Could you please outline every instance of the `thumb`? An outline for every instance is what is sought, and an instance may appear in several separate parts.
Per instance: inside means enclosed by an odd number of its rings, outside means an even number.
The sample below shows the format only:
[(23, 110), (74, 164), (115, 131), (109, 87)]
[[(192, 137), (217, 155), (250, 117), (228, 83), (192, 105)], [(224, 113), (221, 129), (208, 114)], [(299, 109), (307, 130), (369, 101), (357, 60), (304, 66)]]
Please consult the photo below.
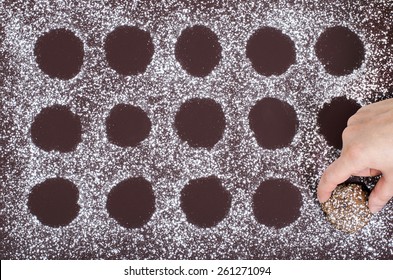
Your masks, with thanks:
[(393, 196), (393, 178), (388, 177), (386, 176), (382, 176), (372, 191), (369, 197), (368, 207), (372, 213), (375, 213), (381, 210), (386, 204)]
[(318, 200), (322, 203), (328, 200), (332, 192), (337, 186), (338, 184), (342, 183), (348, 179), (352, 174), (358, 172), (355, 170), (361, 170), (365, 168), (358, 168), (350, 159), (350, 158), (344, 155), (342, 155), (327, 168), (322, 176), (317, 189), (317, 194)]

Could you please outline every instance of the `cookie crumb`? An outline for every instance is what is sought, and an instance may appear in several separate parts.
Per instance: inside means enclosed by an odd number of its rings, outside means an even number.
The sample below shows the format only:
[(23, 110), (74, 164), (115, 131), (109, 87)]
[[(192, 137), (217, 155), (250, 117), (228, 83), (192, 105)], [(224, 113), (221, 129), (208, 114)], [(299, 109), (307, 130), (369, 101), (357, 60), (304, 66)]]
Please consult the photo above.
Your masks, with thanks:
[(367, 205), (368, 197), (368, 193), (361, 185), (352, 183), (350, 184), (341, 184), (334, 190), (329, 200), (322, 204), (322, 209), (325, 213), (329, 222), (337, 229), (347, 233), (355, 233), (368, 224), (372, 216), (372, 214)]

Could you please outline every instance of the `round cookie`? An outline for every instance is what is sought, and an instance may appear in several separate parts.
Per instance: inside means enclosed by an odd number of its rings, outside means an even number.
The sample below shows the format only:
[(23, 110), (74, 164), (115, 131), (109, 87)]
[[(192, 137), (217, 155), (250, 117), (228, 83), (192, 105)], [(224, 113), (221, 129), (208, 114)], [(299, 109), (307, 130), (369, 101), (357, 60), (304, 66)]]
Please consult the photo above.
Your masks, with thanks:
[(322, 209), (325, 213), (330, 223), (337, 229), (347, 233), (354, 233), (362, 228), (370, 221), (372, 214), (367, 206), (368, 192), (358, 184), (351, 183), (349, 184), (341, 184), (334, 190), (329, 200), (322, 204)]

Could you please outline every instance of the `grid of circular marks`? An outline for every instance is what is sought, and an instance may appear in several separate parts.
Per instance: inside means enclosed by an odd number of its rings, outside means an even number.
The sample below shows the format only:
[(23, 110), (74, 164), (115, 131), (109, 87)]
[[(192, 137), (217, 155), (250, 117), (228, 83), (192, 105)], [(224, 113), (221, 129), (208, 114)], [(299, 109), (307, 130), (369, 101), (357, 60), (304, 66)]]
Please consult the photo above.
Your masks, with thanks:
[[(219, 105), (212, 100), (192, 99), (183, 104), (176, 116), (175, 125), (181, 138), (194, 147), (213, 147), (221, 136), (225, 127), (225, 118)], [(295, 112), (290, 105), (273, 98), (264, 98), (255, 104), (249, 114), (250, 127), (254, 131), (258, 144), (264, 148), (273, 149), (289, 145), (297, 129), (298, 123)], [(154, 50), (150, 34), (135, 27), (119, 26), (105, 38), (105, 48), (107, 60), (110, 66), (120, 74), (133, 75), (144, 72), (152, 57)], [(266, 76), (283, 74), (295, 60), (295, 49), (292, 40), (275, 28), (265, 27), (259, 29), (248, 39), (246, 53), (256, 71)], [(206, 27), (197, 25), (184, 30), (178, 39), (175, 54), (184, 69), (192, 75), (203, 77), (210, 73), (218, 63), (221, 56), (221, 47), (215, 34)], [(75, 75), (76, 61), (80, 62), (79, 69), (83, 61), (83, 54), (77, 53), (77, 39), (70, 30), (56, 29), (46, 34), (37, 41), (35, 50), (38, 64), (42, 70), (52, 77), (69, 78)], [(341, 71), (348, 72), (348, 68), (358, 68), (364, 55), (361, 42), (356, 40), (356, 35), (346, 28), (335, 27), (327, 30), (320, 37), (315, 47), (318, 57), (324, 64), (327, 71), (331, 74), (338, 74), (332, 68), (342, 67)], [(36, 145), (48, 151), (52, 149), (68, 152), (73, 146), (69, 143), (77, 138), (77, 125), (70, 121), (70, 113), (64, 107), (56, 106), (40, 113), (32, 127), (32, 137)], [(121, 147), (135, 146), (148, 136), (151, 126), (150, 120), (141, 108), (120, 103), (112, 109), (106, 121), (107, 131), (109, 141)], [(190, 221), (202, 227), (215, 225), (217, 221), (202, 221), (207, 218), (206, 213), (196, 218), (198, 210), (193, 210), (192, 200), (184, 199), (194, 186), (202, 183), (207, 187), (215, 179), (208, 178), (192, 182), (182, 191), (182, 207)], [(354, 113), (351, 109), (337, 122), (341, 129), (327, 129), (329, 122), (325, 121), (328, 109), (324, 106), (319, 115), (321, 126), (321, 132), (330, 144), (336, 147), (341, 147), (337, 136), (344, 127), (342, 119), (347, 119)], [(71, 46), (68, 56), (74, 58), (71, 66), (65, 67), (62, 74), (54, 74), (53, 70), (62, 66), (48, 66), (46, 62), (51, 59), (57, 64), (62, 57), (55, 57), (54, 54), (58, 49), (62, 50), (65, 43)], [(340, 59), (340, 55), (348, 53), (348, 44), (352, 44), (349, 48), (354, 47), (359, 55), (343, 66), (335, 66)], [(124, 227), (139, 227), (127, 224), (108, 199), (107, 209)], [(260, 206), (257, 202), (262, 186), (262, 184), (254, 196), (254, 211), (259, 222), (264, 220), (259, 211)], [(338, 49), (333, 46), (335, 39), (344, 43)], [(62, 129), (71, 127), (72, 131)], [(47, 134), (51, 137), (41, 137)], [(194, 191), (194, 196), (200, 194)]]
[[(152, 57), (154, 50), (150, 34), (135, 27), (119, 26), (105, 38), (105, 50), (109, 65), (120, 74), (130, 75), (144, 72)], [(294, 136), (298, 125), (295, 110), (288, 104), (272, 98), (263, 98), (251, 110), (249, 116), (250, 127), (254, 132), (260, 146), (271, 149), (287, 146)], [(296, 59), (294, 44), (289, 37), (281, 33), (281, 31), (270, 27), (264, 27), (257, 30), (247, 42), (246, 53), (256, 71), (266, 76), (283, 74)], [(175, 54), (184, 69), (194, 76), (204, 76), (210, 73), (218, 63), (221, 56), (221, 47), (215, 34), (206, 27), (197, 25), (184, 30), (178, 39)], [(74, 73), (76, 68), (81, 67), (83, 56), (75, 50), (82, 44), (69, 30), (57, 29), (46, 34), (37, 41), (35, 50), (38, 64), (48, 75), (63, 78)], [(347, 28), (333, 27), (325, 31), (320, 37), (315, 47), (317, 55), (329, 73), (339, 75), (337, 68), (342, 68), (340, 73), (345, 73), (359, 67), (364, 55), (363, 45), (356, 35)], [(200, 105), (204, 102), (207, 106), (207, 100), (191, 100), (182, 106), (176, 117), (176, 125), (180, 136), (192, 146), (212, 147), (217, 141), (224, 128), (225, 118), (218, 115), (219, 108), (209, 110)], [(123, 147), (134, 146), (147, 137), (151, 127), (151, 123), (146, 114), (140, 108), (129, 105), (119, 104), (112, 109), (107, 121), (107, 132), (110, 142)], [(33, 124), (32, 137), (36, 145), (48, 151), (52, 149), (68, 151), (67, 143), (52, 144), (67, 139), (62, 136), (75, 137), (75, 131), (65, 131), (64, 136), (58, 133), (65, 124), (47, 122), (52, 118), (69, 123), (70, 116), (57, 116), (53, 114), (46, 117), (46, 128), (41, 115), (49, 112), (42, 112)], [(319, 115), (321, 131), (330, 145), (341, 147), (337, 137), (345, 126), (343, 121), (338, 121), (341, 129), (327, 129), (329, 122), (325, 121), (328, 109), (324, 106)], [(70, 51), (68, 57), (74, 58), (70, 66), (59, 66), (60, 56), (55, 57), (56, 50), (62, 50), (65, 43)], [(336, 65), (354, 48), (358, 56), (350, 58), (347, 64)], [(216, 134), (212, 136), (208, 127), (214, 119), (218, 122), (211, 124), (211, 128), (219, 127)], [(40, 138), (39, 133), (52, 135), (57, 140)], [(54, 74), (52, 69), (64, 68), (62, 74)], [(347, 119), (353, 114), (353, 110), (348, 110), (347, 115), (340, 119)], [(45, 63), (52, 60), (59, 65), (49, 66)], [(202, 120), (201, 116), (212, 116), (209, 120)], [(337, 42), (342, 44), (338, 48), (334, 46)], [(62, 111), (66, 110), (60, 107), (55, 110)], [(189, 107), (187, 113), (184, 107)]]
[[(10, 250), (20, 256), (48, 257), (45, 253), (61, 247), (61, 253), (73, 258), (80, 256), (80, 252), (101, 246), (101, 250), (87, 252), (96, 258), (115, 257), (179, 257), (197, 258), (280, 257), (303, 258), (324, 256), (329, 258), (356, 257), (380, 258), (387, 255), (380, 238), (370, 238), (370, 232), (384, 238), (390, 232), (382, 215), (367, 230), (353, 237), (342, 236), (325, 228), (306, 189), (317, 175), (316, 170), (332, 160), (334, 151), (326, 146), (312, 130), (318, 128), (317, 124), (304, 115), (313, 115), (325, 101), (343, 92), (363, 104), (367, 103), (367, 90), (378, 90), (385, 98), (384, 76), (377, 80), (377, 74), (387, 67), (376, 68), (376, 64), (387, 51), (380, 48), (385, 45), (384, 39), (375, 44), (376, 35), (365, 36), (368, 24), (350, 9), (344, 9), (352, 17), (342, 20), (364, 38), (366, 51), (374, 54), (361, 70), (336, 80), (320, 67), (311, 44), (326, 27), (326, 22), (340, 22), (344, 14), (339, 13), (333, 21), (330, 12), (322, 13), (304, 9), (294, 2), (294, 8), (284, 4), (279, 8), (270, 2), (263, 7), (257, 3), (251, 14), (248, 6), (238, 3), (235, 9), (208, 10), (206, 15), (197, 10), (185, 15), (179, 9), (176, 16), (168, 10), (142, 8), (143, 12), (138, 8), (123, 18), (138, 18), (136, 22), (152, 33), (159, 49), (151, 63), (151, 71), (137, 77), (126, 77), (127, 85), (119, 85), (119, 77), (108, 71), (101, 71), (102, 51), (96, 35), (105, 33), (122, 23), (105, 7), (99, 4), (95, 14), (85, 4), (74, 6), (72, 11), (63, 6), (60, 13), (52, 13), (57, 23), (71, 29), (80, 28), (86, 42), (87, 66), (82, 69), (84, 81), (76, 78), (68, 83), (44, 80), (28, 81), (38, 71), (30, 67), (31, 54), (26, 55), (17, 42), (27, 42), (41, 31), (53, 27), (49, 20), (26, 10), (22, 21), (18, 10), (10, 12), (17, 20), (5, 22), (7, 32), (5, 45), (11, 47), (11, 69), (21, 69), (22, 83), (8, 77), (6, 81), (7, 92), (10, 82), (17, 91), (5, 105), (22, 127), (30, 126), (25, 120), (34, 118), (29, 110), (24, 110), (27, 118), (21, 117), (22, 108), (26, 109), (22, 97), (32, 89), (37, 92), (50, 84), (52, 96), (30, 96), (32, 112), (37, 112), (43, 104), (64, 103), (64, 94), (57, 93), (69, 89), (67, 101), (84, 119), (95, 120), (103, 113), (100, 103), (107, 108), (113, 107), (113, 93), (102, 91), (92, 94), (97, 87), (116, 88), (116, 99), (123, 103), (142, 104), (154, 118), (153, 136), (146, 139), (147, 148), (155, 147), (151, 161), (138, 166), (146, 157), (144, 145), (137, 149), (128, 149), (112, 158), (106, 147), (101, 125), (94, 121), (84, 137), (87, 143), (71, 155), (44, 154), (29, 145), (31, 158), (21, 156), (21, 177), (7, 181), (7, 187), (14, 182), (25, 183), (27, 176), (51, 177), (54, 173), (67, 172), (72, 180), (86, 180), (92, 186), (84, 186), (81, 198), (83, 205), (78, 221), (61, 230), (56, 230), (39, 227), (39, 231), (24, 217), (16, 219), (14, 225), (25, 242)], [(175, 110), (166, 110), (168, 104), (178, 98), (170, 83), (179, 80), (178, 87), (187, 94), (206, 97), (209, 91), (226, 112), (228, 136), (211, 150), (179, 148), (177, 139), (173, 139), (172, 130), (164, 128), (174, 116)], [(133, 231), (125, 231), (120, 227), (110, 227), (99, 208), (107, 190), (98, 187), (125, 177), (125, 168), (134, 166), (158, 186), (155, 190), (160, 205), (156, 215), (169, 223), (160, 223), (155, 220), (144, 227)], [(247, 125), (245, 108), (250, 108), (255, 101), (263, 97), (262, 91), (254, 91), (261, 86), (269, 89), (269, 95), (286, 101), (290, 100), (298, 114), (301, 130), (292, 145), (286, 149), (264, 152), (260, 161), (256, 160), (258, 148), (253, 141), (243, 142), (238, 141)], [(283, 174), (297, 185), (303, 194), (304, 206), (301, 219), (290, 228), (277, 231), (255, 225), (243, 200), (250, 192), (245, 188), (251, 180), (269, 177), (272, 173)], [(233, 194), (233, 207), (228, 218), (209, 230), (200, 231), (184, 222), (181, 215), (168, 204), (177, 201), (175, 195), (184, 182), (178, 178), (191, 178), (194, 171), (203, 174), (219, 174)], [(268, 11), (276, 16), (266, 17), (266, 25), (275, 26), (291, 36), (299, 50), (296, 61), (286, 75), (269, 79), (253, 75), (243, 54), (246, 41), (259, 28), (258, 24)], [(201, 21), (219, 35), (225, 57), (221, 61), (219, 70), (221, 74), (193, 80), (182, 72), (173, 56), (173, 46), (181, 29)], [(21, 149), (17, 156), (26, 152), (21, 140), (9, 141), (10, 147)], [(21, 208), (19, 204), (7, 204), (6, 217), (14, 218), (12, 211)], [(278, 81), (283, 83), (290, 89), (287, 95), (273, 90), (279, 85)], [(151, 97), (128, 92), (131, 87), (147, 92), (152, 89)], [(31, 24), (30, 18), (36, 19), (32, 28), (22, 28), (17, 24)], [(123, 170), (118, 164), (124, 160), (121, 155), (130, 155)], [(233, 89), (244, 89), (249, 95), (233, 94)], [(366, 11), (380, 9), (371, 2)], [(339, 246), (329, 247), (335, 240), (341, 240)], [(240, 130), (235, 130), (237, 121), (243, 124)], [(17, 189), (6, 188), (16, 197)], [(75, 20), (72, 26), (62, 17)], [(71, 237), (74, 251), (68, 251)], [(36, 242), (37, 236), (49, 242)], [(198, 163), (203, 170), (199, 171), (193, 165)], [(118, 9), (118, 13), (127, 13), (127, 9)], [(164, 85), (156, 88), (151, 81)], [(15, 62), (21, 62), (21, 67), (15, 67)], [(271, 170), (264, 169), (274, 162)], [(10, 222), (6, 221), (6, 228), (10, 229)], [(65, 163), (70, 169), (62, 170)], [(294, 176), (291, 167), (298, 171)], [(80, 94), (86, 89), (86, 97)], [(304, 138), (310, 141), (303, 145)], [(38, 172), (28, 173), (36, 168)], [(335, 91), (330, 91), (333, 83)], [(219, 169), (217, 163), (225, 167)], [(260, 251), (252, 251), (259, 246)], [(28, 235), (33, 231), (35, 236)]]

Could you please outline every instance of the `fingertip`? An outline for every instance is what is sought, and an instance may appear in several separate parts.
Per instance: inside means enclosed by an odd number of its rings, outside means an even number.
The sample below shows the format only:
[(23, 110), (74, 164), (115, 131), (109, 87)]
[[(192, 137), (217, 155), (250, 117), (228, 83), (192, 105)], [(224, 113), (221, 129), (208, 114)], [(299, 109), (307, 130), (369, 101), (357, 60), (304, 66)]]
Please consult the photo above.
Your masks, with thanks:
[(330, 197), (333, 191), (336, 187), (337, 185), (328, 180), (329, 176), (329, 170), (326, 170), (322, 176), (319, 182), (317, 189), (317, 197), (319, 202), (322, 203), (326, 202)]
[(318, 185), (317, 190), (317, 198), (320, 203), (322, 203), (326, 202), (329, 198), (332, 192), (328, 191), (332, 188), (329, 188), (329, 184), (327, 184), (325, 179), (326, 175), (324, 173)]
[(324, 184), (322, 179), (317, 187), (317, 198), (320, 203), (324, 203), (325, 202), (330, 198), (332, 191), (329, 190), (331, 189), (327, 187), (325, 182)]
[(322, 203), (322, 199), (323, 200), (317, 191), (317, 198), (320, 203)]
[(373, 205), (369, 205), (369, 209), (372, 214), (376, 214), (377, 213), (381, 210), (382, 210), (382, 207), (380, 207)]
[(379, 207), (378, 208), (375, 202), (374, 204), (373, 193), (374, 192), (371, 192), (368, 198), (368, 205), (367, 205), (371, 213), (374, 214), (378, 212), (380, 210)]
[(331, 194), (336, 187), (343, 182), (344, 182), (350, 177), (353, 170), (354, 165), (351, 165), (345, 157), (340, 157), (327, 167), (325, 171), (322, 175), (317, 189), (317, 194), (318, 200), (322, 203), (326, 202), (330, 198)]
[(330, 193), (325, 193), (321, 191), (318, 190), (317, 193), (317, 198), (320, 203), (323, 203), (327, 201), (330, 197)]
[(381, 210), (382, 210), (383, 206), (384, 205), (381, 205), (375, 202), (375, 198), (374, 200), (373, 197), (372, 192), (369, 197), (368, 206), (369, 209), (372, 214), (375, 214)]
[(368, 206), (372, 214), (373, 213), (374, 214), (382, 210), (389, 201), (393, 196), (392, 180), (390, 177), (382, 176), (374, 188), (371, 192), (368, 199)]

